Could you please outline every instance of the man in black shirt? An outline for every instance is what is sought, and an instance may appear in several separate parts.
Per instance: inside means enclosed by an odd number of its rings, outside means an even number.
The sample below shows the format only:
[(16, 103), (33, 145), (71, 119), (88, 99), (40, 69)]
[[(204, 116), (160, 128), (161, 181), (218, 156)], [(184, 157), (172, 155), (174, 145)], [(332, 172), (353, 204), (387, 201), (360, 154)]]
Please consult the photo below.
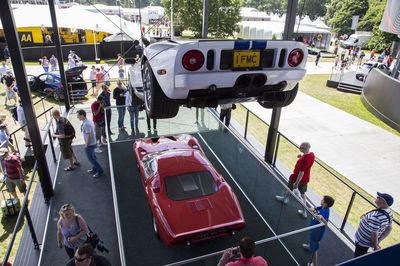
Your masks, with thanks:
[(78, 266), (76, 265), (83, 266), (111, 266), (111, 263), (104, 257), (99, 255), (93, 254), (93, 249), (91, 245), (87, 243), (82, 245), (76, 250), (74, 257), (65, 265), (70, 266)]
[(118, 81), (117, 85), (119, 85), (114, 89), (113, 93), (113, 97), (116, 101), (117, 108), (118, 114), (118, 124), (119, 130), (123, 130), (125, 129), (124, 122), (124, 118), (126, 110), (125, 103), (125, 94), (127, 90), (126, 89), (123, 85), (121, 81)]

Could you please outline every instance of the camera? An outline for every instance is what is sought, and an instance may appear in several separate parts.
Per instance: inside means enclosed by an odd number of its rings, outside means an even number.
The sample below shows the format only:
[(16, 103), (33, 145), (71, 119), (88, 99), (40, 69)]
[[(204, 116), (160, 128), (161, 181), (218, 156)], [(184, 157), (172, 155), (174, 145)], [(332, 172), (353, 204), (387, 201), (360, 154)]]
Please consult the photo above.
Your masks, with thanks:
[(234, 247), (232, 250), (232, 254), (235, 255), (239, 253), (239, 248), (238, 247)]

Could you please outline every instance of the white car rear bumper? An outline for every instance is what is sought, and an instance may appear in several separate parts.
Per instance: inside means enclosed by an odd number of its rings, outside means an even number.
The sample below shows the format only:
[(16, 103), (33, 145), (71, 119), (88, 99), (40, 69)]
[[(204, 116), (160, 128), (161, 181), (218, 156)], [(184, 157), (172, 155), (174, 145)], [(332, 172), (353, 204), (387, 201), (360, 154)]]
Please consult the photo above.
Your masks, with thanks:
[(307, 70), (303, 69), (298, 69), (294, 70), (289, 70), (254, 71), (232, 72), (231, 71), (223, 72), (188, 73), (175, 75), (175, 88), (170, 88), (164, 91), (169, 98), (174, 99), (186, 99), (190, 90), (198, 90), (207, 89), (214, 84), (218, 88), (230, 88), (234, 87), (238, 77), (248, 74), (265, 74), (267, 77), (267, 81), (265, 85), (276, 85), (283, 81), (291, 82), (296, 81), (300, 81), (304, 76)]

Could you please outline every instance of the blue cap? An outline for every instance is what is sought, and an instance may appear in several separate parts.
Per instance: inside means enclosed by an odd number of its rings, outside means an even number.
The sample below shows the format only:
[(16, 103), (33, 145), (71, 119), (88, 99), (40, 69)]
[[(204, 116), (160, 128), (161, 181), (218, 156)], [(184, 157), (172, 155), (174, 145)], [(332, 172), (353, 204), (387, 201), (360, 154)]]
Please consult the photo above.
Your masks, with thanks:
[(388, 194), (384, 193), (381, 193), (377, 192), (377, 195), (381, 198), (385, 200), (389, 207), (390, 206), (393, 204), (394, 200), (392, 196)]

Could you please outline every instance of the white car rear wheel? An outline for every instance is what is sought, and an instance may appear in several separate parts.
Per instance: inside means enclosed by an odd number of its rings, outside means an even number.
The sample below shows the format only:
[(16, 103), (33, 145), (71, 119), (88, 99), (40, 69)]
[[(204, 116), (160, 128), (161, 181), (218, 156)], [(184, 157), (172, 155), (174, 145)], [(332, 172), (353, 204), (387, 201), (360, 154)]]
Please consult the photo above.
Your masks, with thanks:
[(299, 84), (297, 83), (295, 87), (291, 90), (287, 91), (268, 92), (270, 93), (271, 99), (269, 100), (259, 100), (258, 103), (265, 108), (271, 109), (272, 108), (277, 108), (284, 107), (292, 103), (296, 96), (298, 91), (298, 88)]
[(150, 118), (157, 119), (168, 118), (172, 118), (176, 116), (178, 112), (179, 108), (179, 104), (174, 100), (170, 99), (165, 95), (157, 81), (155, 77), (151, 68), (150, 64), (146, 61), (144, 66), (143, 73), (143, 81), (144, 99), (146, 110)]

